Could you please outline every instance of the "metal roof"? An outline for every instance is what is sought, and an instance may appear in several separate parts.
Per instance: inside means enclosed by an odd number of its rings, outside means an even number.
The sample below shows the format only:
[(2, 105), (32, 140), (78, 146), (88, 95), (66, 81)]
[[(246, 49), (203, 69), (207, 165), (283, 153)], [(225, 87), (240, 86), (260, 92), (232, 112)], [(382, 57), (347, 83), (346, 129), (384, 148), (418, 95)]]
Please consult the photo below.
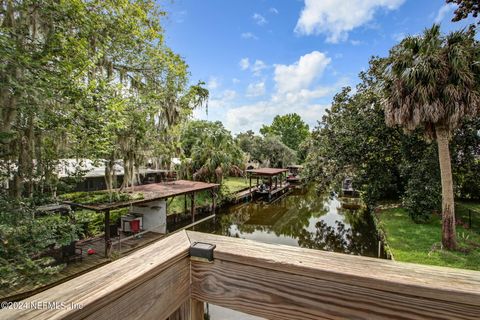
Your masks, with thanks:
[(288, 169), (278, 168), (257, 168), (259, 169), (254, 169), (246, 170), (246, 172), (252, 173), (252, 174), (260, 176), (274, 176), (288, 171)]
[(73, 206), (79, 207), (96, 211), (104, 211), (126, 207), (133, 205), (144, 203), (190, 193), (212, 189), (216, 189), (219, 185), (219, 184), (208, 183), (196, 181), (182, 180), (172, 181), (172, 182), (148, 184), (145, 185), (135, 186), (131, 194), (136, 194), (143, 193), (143, 199), (136, 199), (128, 201), (122, 201), (109, 203), (91, 204), (87, 204), (75, 203), (66, 201), (64, 202)]

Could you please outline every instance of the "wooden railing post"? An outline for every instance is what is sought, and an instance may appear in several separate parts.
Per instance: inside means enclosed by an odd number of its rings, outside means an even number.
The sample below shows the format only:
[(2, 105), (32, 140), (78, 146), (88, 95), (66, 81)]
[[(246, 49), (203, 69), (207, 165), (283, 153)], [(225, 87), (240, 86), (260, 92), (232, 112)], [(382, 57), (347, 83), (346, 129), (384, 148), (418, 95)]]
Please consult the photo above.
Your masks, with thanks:
[(191, 318), (191, 306), (190, 299), (187, 299), (173, 314), (169, 316), (167, 320), (190, 320)]
[(203, 320), (204, 318), (204, 303), (205, 302), (194, 299), (192, 299), (190, 300), (191, 314), (191, 320)]

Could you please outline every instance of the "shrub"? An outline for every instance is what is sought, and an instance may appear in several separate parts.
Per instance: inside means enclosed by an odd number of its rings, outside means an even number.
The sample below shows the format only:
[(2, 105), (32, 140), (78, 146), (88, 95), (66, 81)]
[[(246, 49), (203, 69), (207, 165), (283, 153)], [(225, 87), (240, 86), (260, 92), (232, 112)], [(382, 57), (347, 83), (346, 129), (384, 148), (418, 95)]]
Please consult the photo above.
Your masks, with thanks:
[(403, 198), (403, 204), (408, 211), (410, 216), (415, 222), (420, 223), (425, 222), (429, 220), (433, 212), (439, 212), (441, 209), (441, 186), (438, 159), (435, 154), (436, 148), (431, 146), (424, 154), (422, 158), (418, 161), (409, 163), (404, 169), (404, 173), (408, 173), (408, 180)]
[(78, 229), (76, 225), (71, 223), (67, 217), (56, 214), (50, 214), (37, 218), (35, 216), (33, 206), (27, 203), (11, 200), (0, 199), (0, 287), (20, 285), (26, 283), (41, 283), (48, 280), (49, 276), (58, 272), (64, 266), (60, 265), (53, 266), (54, 259), (45, 255), (49, 248), (68, 244), (78, 238)]

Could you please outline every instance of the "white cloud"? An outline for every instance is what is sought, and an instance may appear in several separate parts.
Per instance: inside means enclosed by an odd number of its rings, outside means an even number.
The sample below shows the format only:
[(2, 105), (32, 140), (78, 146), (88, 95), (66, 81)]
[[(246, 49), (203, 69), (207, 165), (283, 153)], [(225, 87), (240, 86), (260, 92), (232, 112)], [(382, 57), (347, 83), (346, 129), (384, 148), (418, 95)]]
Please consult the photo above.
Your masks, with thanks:
[[(320, 119), (329, 105), (325, 104), (319, 103), (319, 99), (324, 99), (330, 97), (342, 87), (349, 84), (349, 80), (344, 78), (335, 83), (327, 86), (321, 85), (315, 86), (315, 81), (323, 72), (332, 59), (317, 50), (300, 57), (296, 62), (290, 65), (275, 65), (274, 78), (276, 85), (276, 91), (267, 99), (262, 100), (252, 104), (243, 105), (227, 110), (224, 122), (227, 128), (233, 132), (238, 132), (250, 129), (257, 131), (263, 124), (271, 122), (275, 115), (291, 113), (296, 112), (313, 128)], [(247, 95), (249, 88), (253, 93), (254, 84), (251, 84), (247, 89)]]
[(275, 14), (279, 14), (279, 12), (275, 7), (271, 7), (269, 10), (270, 13)]
[(290, 65), (275, 65), (274, 75), (274, 79), (276, 82), (278, 92), (283, 93), (297, 91), (303, 88), (309, 87), (316, 78), (320, 76), (332, 59), (328, 57), (323, 53), (317, 51), (313, 51), (300, 57), (298, 61)]
[(242, 58), (239, 63), (241, 69), (244, 70), (248, 69), (250, 65), (249, 58)]
[(267, 21), (265, 17), (258, 13), (254, 13), (252, 17), (256, 24), (260, 25), (261, 26), (267, 24), (268, 21)]
[(328, 0), (304, 0), (305, 4), (294, 31), (302, 35), (323, 34), (327, 35), (327, 42), (337, 43), (340, 41), (345, 41), (348, 37), (348, 32), (371, 21), (376, 11), (380, 9), (390, 10), (394, 10), (401, 6), (405, 0), (352, 0), (348, 1)]
[(446, 15), (454, 10), (457, 6), (457, 5), (450, 3), (442, 6), (438, 11), (436, 16), (434, 20), (434, 22), (438, 24), (442, 22)]
[(266, 90), (265, 86), (265, 82), (261, 81), (263, 82), (254, 83), (250, 83), (247, 88), (246, 92), (246, 96), (249, 97), (256, 97), (264, 95)]
[[(218, 95), (214, 95), (209, 99), (208, 103), (208, 107), (209, 111), (213, 111), (216, 109), (222, 109), (224, 113), (224, 111), (232, 105), (232, 101), (237, 97), (237, 91), (227, 89)], [(193, 113), (193, 117), (201, 119), (206, 119), (206, 110), (202, 108), (196, 108)]]
[(247, 56), (246, 58), (242, 58), (239, 63), (241, 70), (245, 70), (249, 69), (255, 76), (260, 76), (263, 70), (267, 68), (268, 66), (262, 60), (256, 59), (252, 64)]
[(228, 89), (222, 93), (222, 99), (229, 101), (230, 101), (236, 98), (237, 94), (236, 91)]
[(362, 44), (365, 43), (359, 40), (350, 40), (350, 43), (355, 46), (357, 46)]
[[(259, 98), (256, 102), (248, 104), (239, 104), (240, 100), (236, 92), (232, 90), (226, 90), (209, 101), (209, 115), (199, 112), (194, 113), (197, 118), (222, 121), (228, 129), (235, 133), (251, 129), (257, 132), (263, 124), (270, 123), (275, 116), (296, 112), (313, 128), (322, 117), (332, 96), (339, 88), (349, 84), (349, 80), (344, 78), (330, 84), (319, 84), (317, 81), (331, 62), (330, 58), (325, 53), (314, 51), (299, 57), (297, 61), (289, 65), (274, 65), (274, 91), (267, 96), (267, 86), (266, 79), (252, 82), (245, 89), (244, 98)], [(263, 61), (248, 59), (248, 70), (253, 72), (256, 64), (257, 70), (269, 67)]]
[(232, 82), (233, 84), (237, 84), (241, 82), (240, 81), (238, 78), (232, 78)]
[(241, 34), (241, 37), (244, 39), (249, 39), (258, 40), (258, 37), (252, 33), (250, 32), (245, 32)]
[(321, 104), (315, 103), (300, 105), (294, 105), (287, 103), (276, 103), (266, 100), (230, 109), (226, 113), (226, 117), (224, 121), (225, 126), (234, 133), (238, 133), (250, 129), (258, 132), (262, 125), (270, 123), (276, 115), (283, 115), (289, 113), (298, 113), (306, 123), (312, 128), (316, 126), (318, 120), (320, 120), (324, 114), (326, 109), (331, 106), (328, 104)]
[(258, 76), (261, 75), (262, 70), (268, 67), (267, 66), (262, 60), (256, 60), (254, 64), (251, 67), (251, 69), (254, 75)]
[(210, 77), (208, 82), (207, 83), (207, 87), (209, 90), (213, 90), (218, 88), (220, 85), (220, 81), (215, 77)]

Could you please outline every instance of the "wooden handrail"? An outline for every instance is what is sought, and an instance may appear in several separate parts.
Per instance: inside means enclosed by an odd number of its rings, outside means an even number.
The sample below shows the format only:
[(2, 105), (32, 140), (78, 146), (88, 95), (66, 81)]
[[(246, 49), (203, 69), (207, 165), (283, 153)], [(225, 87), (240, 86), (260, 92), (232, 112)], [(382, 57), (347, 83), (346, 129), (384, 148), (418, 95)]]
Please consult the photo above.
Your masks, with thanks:
[[(270, 244), (187, 231), (181, 231), (121, 259), (23, 301), (62, 302), (68, 306), (63, 309), (50, 309), (0, 310), (0, 319), (166, 319), (202, 319), (202, 301), (269, 319), (321, 319), (344, 318), (369, 319), (477, 319), (480, 314), (480, 272), (466, 270), (426, 266)], [(188, 251), (190, 244), (197, 241), (215, 244), (214, 261), (210, 263), (188, 259)], [(72, 303), (84, 307), (80, 309), (70, 308)]]
[(377, 319), (410, 319), (414, 318), (433, 319), (478, 319), (480, 312), (480, 272), (449, 268), (428, 266), (314, 250), (297, 248), (288, 246), (266, 244), (257, 242), (188, 231), (189, 240), (216, 244), (214, 264), (191, 261), (192, 277), (192, 297), (231, 309), (270, 319), (330, 319), (334, 318)]

